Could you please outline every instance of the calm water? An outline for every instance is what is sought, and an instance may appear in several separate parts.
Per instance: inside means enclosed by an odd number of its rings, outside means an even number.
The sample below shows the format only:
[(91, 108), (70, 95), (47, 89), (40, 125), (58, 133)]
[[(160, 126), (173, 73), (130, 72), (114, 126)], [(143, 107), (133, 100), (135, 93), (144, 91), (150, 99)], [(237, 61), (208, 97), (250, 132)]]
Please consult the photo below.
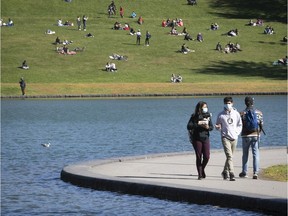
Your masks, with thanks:
[[(122, 215), (246, 215), (259, 215), (259, 214), (240, 210), (173, 202), (138, 196), (123, 195), (116, 193), (98, 191), (77, 187), (60, 180), (60, 172), (64, 166), (82, 161), (115, 157), (170, 152), (190, 151), (192, 148), (188, 140), (186, 129), (186, 124), (196, 104), (200, 100), (208, 101), (209, 111), (213, 113), (213, 122), (223, 106), (223, 98), (214, 98), (149, 99), (69, 100), (2, 100), (1, 107), (1, 215)], [(256, 104), (264, 113), (265, 129), (267, 135), (262, 137), (262, 146), (287, 146), (287, 96), (255, 96)], [(212, 148), (217, 149), (221, 148), (219, 133), (214, 130), (211, 134)], [(240, 110), (244, 108), (244, 96), (234, 98), (236, 108)], [(40, 143), (51, 142), (51, 148), (43, 148)]]

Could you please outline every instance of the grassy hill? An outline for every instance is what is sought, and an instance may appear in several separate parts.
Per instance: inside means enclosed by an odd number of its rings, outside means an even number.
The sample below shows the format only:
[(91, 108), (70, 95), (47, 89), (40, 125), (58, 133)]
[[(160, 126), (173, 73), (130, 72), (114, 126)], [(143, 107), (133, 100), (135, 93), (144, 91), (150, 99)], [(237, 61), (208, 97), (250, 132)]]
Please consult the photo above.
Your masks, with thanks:
[[(76, 93), (85, 94), (135, 92), (181, 92), (250, 91), (286, 91), (287, 70), (286, 66), (273, 66), (272, 62), (287, 55), (287, 43), (283, 43), (282, 39), (287, 33), (286, 13), (287, 4), (285, 0), (274, 0), (272, 6), (269, 0), (258, 1), (222, 0), (198, 0), (198, 6), (188, 6), (185, 0), (114, 0), (118, 10), (116, 15), (108, 19), (107, 10), (110, 0), (74, 0), (70, 3), (60, 0), (1, 0), (1, 17), (6, 23), (9, 17), (14, 21), (15, 27), (1, 27), (1, 95), (19, 95), (18, 79), (23, 76), (28, 83), (27, 92), (32, 95), (43, 94), (65, 94)], [(199, 31), (203, 34), (204, 42), (190, 41), (183, 41), (184, 36), (173, 36), (169, 35), (170, 28), (161, 27), (162, 20), (180, 18), (194, 39)], [(58, 35), (61, 40), (65, 39), (74, 41), (68, 48), (86, 47), (85, 51), (72, 56), (59, 55), (55, 52), (56, 47), (53, 43)], [(60, 17), (63, 21), (68, 20), (76, 24), (76, 17), (85, 15), (89, 17), (86, 32), (77, 30), (77, 26), (71, 27), (59, 27), (55, 25)], [(135, 29), (141, 29), (142, 35), (141, 47), (136, 45), (136, 37), (123, 30), (112, 30), (113, 25), (116, 21), (128, 24)], [(112, 52), (128, 56), (128, 61), (114, 61), (118, 69), (118, 73), (108, 73), (103, 70)], [(226, 54), (215, 51), (216, 42), (226, 45), (229, 41), (240, 44), (243, 51), (231, 54)], [(172, 73), (181, 74), (184, 78), (183, 84), (171, 87), (169, 81)], [(246, 25), (250, 19), (256, 20), (261, 17), (264, 21), (264, 27), (252, 27)], [(196, 52), (185, 55), (178, 52), (183, 42)], [(136, 12), (138, 16), (144, 16), (144, 25), (138, 25), (136, 19), (128, 18), (132, 11)], [(144, 36), (147, 29), (152, 35), (149, 47), (144, 46)], [(272, 35), (263, 34), (265, 25), (270, 25), (274, 28), (276, 33)], [(227, 37), (226, 33), (230, 30), (238, 28), (240, 34), (236, 37)], [(25, 58), (31, 69), (23, 70), (18, 68)], [(216, 22), (220, 25), (220, 29), (216, 31), (209, 30), (211, 22)], [(124, 9), (124, 18), (120, 18), (119, 13), (120, 4)], [(43, 34), (48, 29), (56, 31), (55, 35)], [(94, 38), (84, 37), (88, 32), (94, 34)], [(177, 30), (181, 32), (184, 28), (178, 26)]]

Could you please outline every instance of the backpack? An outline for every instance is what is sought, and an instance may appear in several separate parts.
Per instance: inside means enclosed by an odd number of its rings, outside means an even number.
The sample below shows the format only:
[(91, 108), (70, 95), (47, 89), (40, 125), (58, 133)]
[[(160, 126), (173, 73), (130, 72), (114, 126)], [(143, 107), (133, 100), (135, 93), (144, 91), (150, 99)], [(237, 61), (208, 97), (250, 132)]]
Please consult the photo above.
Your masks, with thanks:
[(258, 123), (257, 115), (254, 109), (249, 109), (248, 111), (247, 109), (244, 119), (245, 125), (245, 129), (250, 132), (254, 132), (258, 131), (259, 126)]

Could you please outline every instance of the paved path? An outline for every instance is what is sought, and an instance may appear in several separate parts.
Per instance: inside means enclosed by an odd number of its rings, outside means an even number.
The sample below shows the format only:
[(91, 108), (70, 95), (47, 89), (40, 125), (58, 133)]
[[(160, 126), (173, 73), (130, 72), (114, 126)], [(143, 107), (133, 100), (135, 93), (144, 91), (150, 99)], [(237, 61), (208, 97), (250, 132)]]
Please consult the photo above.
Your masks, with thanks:
[[(64, 167), (61, 173), (61, 179), (76, 185), (102, 190), (116, 191), (124, 193), (149, 196), (178, 201), (183, 201), (201, 204), (207, 204), (251, 210), (260, 211), (277, 215), (287, 215), (287, 182), (280, 182), (261, 179), (256, 180), (252, 179), (252, 154), (249, 155), (249, 178), (241, 178), (237, 177), (235, 182), (228, 181), (224, 181), (221, 174), (225, 160), (225, 156), (223, 150), (216, 150), (211, 152), (211, 158), (206, 169), (206, 179), (198, 180), (195, 162), (195, 156), (193, 152), (153, 155), (102, 160), (90, 161)], [(264, 148), (260, 149), (260, 165), (261, 169), (278, 164), (287, 164), (287, 148)], [(234, 167), (236, 177), (241, 172), (241, 150), (237, 150), (234, 155)]]

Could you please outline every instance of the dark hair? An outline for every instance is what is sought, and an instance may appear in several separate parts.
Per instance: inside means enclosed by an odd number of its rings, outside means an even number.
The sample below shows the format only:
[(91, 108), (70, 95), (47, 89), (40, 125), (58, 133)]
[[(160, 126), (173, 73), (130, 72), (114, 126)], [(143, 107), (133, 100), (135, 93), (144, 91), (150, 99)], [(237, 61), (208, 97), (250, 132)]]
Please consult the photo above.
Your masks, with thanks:
[(232, 97), (225, 97), (224, 100), (224, 104), (226, 104), (228, 102), (232, 102), (233, 104), (233, 100)]
[(254, 99), (252, 97), (248, 96), (246, 97), (245, 98), (245, 105), (248, 107), (253, 105), (254, 103)]
[(202, 114), (202, 107), (206, 104), (208, 106), (206, 102), (202, 101), (199, 101), (195, 108), (194, 114), (197, 115)]

